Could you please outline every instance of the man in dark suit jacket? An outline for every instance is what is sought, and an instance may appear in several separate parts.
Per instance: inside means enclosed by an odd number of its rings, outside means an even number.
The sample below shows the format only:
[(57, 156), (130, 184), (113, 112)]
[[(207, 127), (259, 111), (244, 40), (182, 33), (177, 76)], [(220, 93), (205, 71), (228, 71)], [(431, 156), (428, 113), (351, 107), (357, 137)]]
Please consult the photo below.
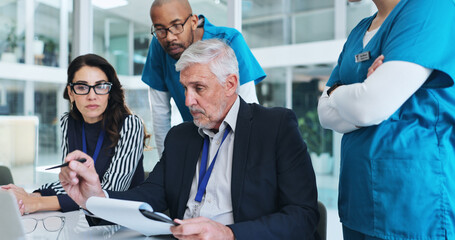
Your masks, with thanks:
[[(317, 239), (316, 228), (319, 216), (317, 209), (317, 193), (314, 173), (306, 146), (301, 137), (295, 115), (291, 110), (280, 108), (265, 108), (256, 104), (247, 104), (236, 93), (238, 82), (238, 69), (234, 54), (231, 48), (221, 41), (212, 39), (194, 43), (184, 52), (176, 65), (177, 70), (181, 71), (181, 82), (185, 88), (186, 103), (194, 119), (194, 123), (186, 122), (172, 128), (167, 135), (163, 155), (146, 181), (138, 187), (125, 192), (102, 191), (90, 157), (80, 152), (73, 152), (67, 156), (66, 161), (72, 161), (68, 168), (63, 168), (60, 174), (60, 181), (69, 195), (83, 207), (89, 196), (108, 197), (148, 202), (155, 210), (161, 212), (168, 209), (171, 216), (181, 226), (171, 227), (173, 235), (180, 239)], [(204, 174), (200, 168), (204, 161), (204, 156), (210, 156), (209, 160), (213, 158), (213, 168), (207, 166), (208, 182), (205, 187), (203, 179)], [(83, 164), (73, 160), (86, 157), (87, 162)]]

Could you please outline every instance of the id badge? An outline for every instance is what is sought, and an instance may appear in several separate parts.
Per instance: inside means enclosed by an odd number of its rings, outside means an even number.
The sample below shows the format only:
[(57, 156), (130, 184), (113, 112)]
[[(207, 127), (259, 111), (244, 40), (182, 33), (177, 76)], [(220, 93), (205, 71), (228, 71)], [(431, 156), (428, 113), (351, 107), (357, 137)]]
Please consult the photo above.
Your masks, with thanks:
[(365, 52), (355, 55), (355, 62), (357, 63), (366, 61), (370, 60), (371, 56), (370, 51), (366, 51), (368, 52)]

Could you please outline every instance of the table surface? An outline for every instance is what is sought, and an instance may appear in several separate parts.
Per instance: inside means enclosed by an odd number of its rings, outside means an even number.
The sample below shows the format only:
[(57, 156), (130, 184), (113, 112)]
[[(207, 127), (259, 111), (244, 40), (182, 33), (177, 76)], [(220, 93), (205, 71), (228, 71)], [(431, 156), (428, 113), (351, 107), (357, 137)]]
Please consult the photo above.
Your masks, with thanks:
[(42, 212), (25, 215), (22, 218), (32, 217), (38, 219), (44, 218), (50, 216), (65, 216), (65, 224), (60, 232), (48, 232), (43, 226), (41, 221), (39, 222), (35, 231), (26, 235), (26, 239), (57, 239), (61, 240), (82, 239), (139, 239), (156, 240), (173, 239), (172, 236), (153, 236), (147, 237), (136, 231), (117, 225), (104, 226), (90, 227), (88, 224), (82, 211), (75, 211), (64, 213), (57, 211), (52, 211), (48, 212)]

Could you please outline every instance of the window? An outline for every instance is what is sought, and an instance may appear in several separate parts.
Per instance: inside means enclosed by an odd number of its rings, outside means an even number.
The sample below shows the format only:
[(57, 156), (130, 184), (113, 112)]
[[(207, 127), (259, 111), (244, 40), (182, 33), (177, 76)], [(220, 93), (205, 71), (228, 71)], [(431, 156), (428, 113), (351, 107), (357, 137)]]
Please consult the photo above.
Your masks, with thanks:
[(13, 63), (20, 62), (24, 62), (24, 50), (25, 48), (24, 43), (25, 29), (24, 24), (18, 24), (24, 22), (24, 17), (21, 11), (18, 7), (18, 1), (11, 1), (0, 5), (0, 62), (8, 62)]

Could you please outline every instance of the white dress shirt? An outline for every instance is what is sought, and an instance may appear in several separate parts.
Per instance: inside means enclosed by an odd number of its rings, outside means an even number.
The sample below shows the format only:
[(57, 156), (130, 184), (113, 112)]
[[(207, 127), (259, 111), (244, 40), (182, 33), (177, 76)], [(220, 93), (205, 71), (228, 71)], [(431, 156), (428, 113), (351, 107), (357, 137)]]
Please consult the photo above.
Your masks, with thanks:
[[(237, 117), (240, 105), (240, 100), (238, 96), (235, 102), (226, 116), (217, 133), (215, 133), (209, 130), (200, 128), (199, 131), (202, 137), (209, 136), (209, 150), (207, 168), (211, 163), (219, 147), (219, 152), (206, 188), (205, 194), (200, 202), (195, 201), (198, 185), (200, 164), (201, 160), (201, 154), (196, 168), (191, 188), (190, 195), (184, 217), (184, 219), (192, 218), (202, 216), (226, 225), (234, 223), (233, 216), (231, 196), (232, 156), (233, 158), (234, 139)], [(229, 124), (231, 130), (220, 147), (225, 130)]]

